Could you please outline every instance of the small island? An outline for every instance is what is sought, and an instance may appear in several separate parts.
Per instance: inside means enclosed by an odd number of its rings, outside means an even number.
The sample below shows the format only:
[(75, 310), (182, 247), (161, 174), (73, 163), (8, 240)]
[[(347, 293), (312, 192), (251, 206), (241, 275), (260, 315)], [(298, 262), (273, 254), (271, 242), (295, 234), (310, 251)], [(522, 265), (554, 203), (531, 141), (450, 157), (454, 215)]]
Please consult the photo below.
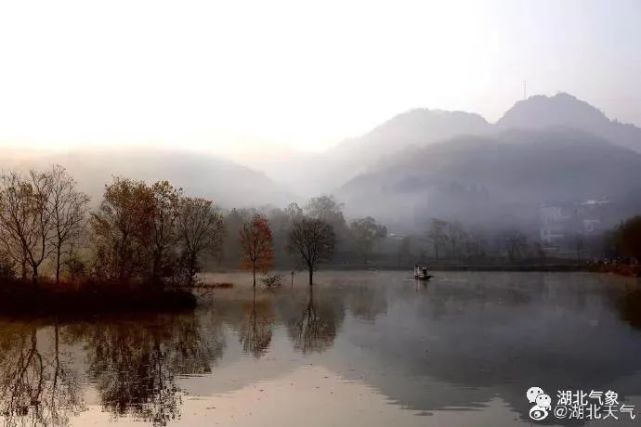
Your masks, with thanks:
[(118, 177), (105, 187), (103, 197), (98, 206), (91, 210), (89, 197), (77, 189), (76, 181), (61, 166), (53, 166), (48, 172), (32, 171), (24, 175), (12, 171), (0, 177), (0, 297), (0, 312), (14, 314), (65, 314), (112, 311), (187, 309), (195, 307), (197, 298), (192, 293), (203, 255), (217, 253), (222, 241), (222, 214), (211, 200), (184, 196), (181, 190), (164, 181), (149, 185), (144, 182)]

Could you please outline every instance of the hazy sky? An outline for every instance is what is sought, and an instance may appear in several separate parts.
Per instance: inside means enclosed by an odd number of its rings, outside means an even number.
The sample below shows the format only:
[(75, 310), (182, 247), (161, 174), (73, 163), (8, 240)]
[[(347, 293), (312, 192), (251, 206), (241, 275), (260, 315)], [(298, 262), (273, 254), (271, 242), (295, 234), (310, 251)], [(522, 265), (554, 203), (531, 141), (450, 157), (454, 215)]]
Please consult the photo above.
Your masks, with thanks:
[(236, 155), (246, 150), (272, 153), (263, 148), (275, 144), (302, 150), (318, 150), (364, 132), (397, 113), (416, 107), (477, 111), (493, 122), (523, 94), (522, 81), (527, 80), (529, 94), (567, 91), (603, 109), (611, 117), (641, 125), (641, 0), (567, 1), (559, 0), (541, 1), (368, 1), (325, 0), (316, 2), (271, 0), (195, 1), (0, 1), (0, 144), (28, 147), (65, 147), (93, 144), (150, 144), (207, 149)]

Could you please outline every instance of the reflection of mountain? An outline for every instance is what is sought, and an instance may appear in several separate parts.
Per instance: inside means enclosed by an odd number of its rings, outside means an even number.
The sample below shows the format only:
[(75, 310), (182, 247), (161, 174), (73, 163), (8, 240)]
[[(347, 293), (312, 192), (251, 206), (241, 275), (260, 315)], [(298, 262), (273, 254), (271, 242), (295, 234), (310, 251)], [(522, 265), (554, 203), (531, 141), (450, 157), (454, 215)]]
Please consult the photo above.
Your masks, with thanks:
[[(18, 424), (64, 425), (73, 414), (83, 409), (84, 393), (80, 385), (90, 383), (103, 409), (118, 417), (126, 415), (162, 426), (181, 414), (182, 396), (221, 396), (266, 381), (276, 382), (301, 366), (312, 364), (334, 372), (340, 377), (373, 388), (395, 405), (420, 413), (447, 410), (481, 409), (500, 398), (525, 422), (529, 408), (524, 393), (533, 384), (552, 392), (560, 388), (616, 390), (625, 398), (641, 395), (641, 384), (636, 380), (640, 371), (641, 331), (634, 312), (640, 306), (640, 295), (618, 278), (585, 274), (442, 273), (425, 287), (417, 287), (412, 279), (399, 272), (320, 273), (318, 287), (283, 288), (274, 293), (258, 290), (255, 302), (250, 287), (220, 291), (210, 303), (193, 314), (154, 315), (45, 327), (37, 323), (7, 322), (0, 323), (0, 410)], [(314, 385), (297, 384), (307, 389)]]
[(341, 350), (354, 356), (331, 359), (326, 365), (347, 378), (363, 378), (392, 400), (408, 408), (419, 411), (430, 411), (442, 409), (480, 407), (496, 397), (502, 398), (526, 420), (529, 408), (524, 393), (533, 383), (551, 391), (565, 388), (582, 389), (606, 389), (616, 383), (621, 394), (625, 396), (641, 394), (641, 386), (633, 382), (619, 381), (641, 370), (641, 363), (637, 356), (641, 350), (641, 334), (631, 331), (620, 323), (607, 294), (607, 283), (586, 275), (562, 276), (520, 275), (517, 283), (512, 275), (505, 275), (507, 280), (496, 283), (494, 274), (479, 278), (460, 282), (432, 282), (424, 291), (392, 296), (386, 316), (379, 317), (374, 325), (353, 322), (344, 326), (350, 330), (348, 343), (337, 343)]

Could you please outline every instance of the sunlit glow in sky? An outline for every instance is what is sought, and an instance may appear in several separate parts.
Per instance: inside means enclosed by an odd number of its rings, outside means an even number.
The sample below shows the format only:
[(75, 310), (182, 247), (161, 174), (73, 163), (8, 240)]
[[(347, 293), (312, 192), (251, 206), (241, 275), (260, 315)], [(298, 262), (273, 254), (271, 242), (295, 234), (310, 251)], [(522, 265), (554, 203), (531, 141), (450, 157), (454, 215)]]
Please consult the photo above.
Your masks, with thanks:
[(53, 1), (7, 1), (0, 4), (0, 150), (15, 145), (33, 149), (99, 145), (151, 145), (212, 150), (237, 155), (245, 151), (319, 151), (349, 136), (356, 136), (396, 114), (415, 107), (454, 109), (478, 112), (493, 122), (523, 94), (523, 80), (527, 80), (529, 94), (566, 91), (603, 109), (611, 117), (641, 125), (641, 1), (529, 1), (358, 1), (330, 0), (311, 2), (297, 0), (171, 1), (146, 0), (106, 1)]

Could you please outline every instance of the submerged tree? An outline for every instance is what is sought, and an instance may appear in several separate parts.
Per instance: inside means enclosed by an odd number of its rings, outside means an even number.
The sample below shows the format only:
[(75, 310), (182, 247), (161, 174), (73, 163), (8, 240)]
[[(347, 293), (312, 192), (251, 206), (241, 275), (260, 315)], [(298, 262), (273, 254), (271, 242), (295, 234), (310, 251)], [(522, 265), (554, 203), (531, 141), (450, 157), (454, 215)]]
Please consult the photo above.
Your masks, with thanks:
[(264, 216), (256, 214), (249, 222), (245, 222), (240, 231), (240, 241), (242, 252), (242, 257), (241, 264), (243, 268), (252, 271), (253, 281), (253, 286), (256, 287), (256, 271), (267, 272), (273, 266), (273, 246), (271, 229), (268, 221)]
[(329, 260), (333, 254), (336, 240), (332, 226), (323, 220), (317, 219), (303, 218), (294, 222), (289, 234), (287, 247), (289, 252), (300, 259), (305, 265), (309, 274), (309, 285), (313, 285), (313, 273), (317, 269), (319, 264)]

